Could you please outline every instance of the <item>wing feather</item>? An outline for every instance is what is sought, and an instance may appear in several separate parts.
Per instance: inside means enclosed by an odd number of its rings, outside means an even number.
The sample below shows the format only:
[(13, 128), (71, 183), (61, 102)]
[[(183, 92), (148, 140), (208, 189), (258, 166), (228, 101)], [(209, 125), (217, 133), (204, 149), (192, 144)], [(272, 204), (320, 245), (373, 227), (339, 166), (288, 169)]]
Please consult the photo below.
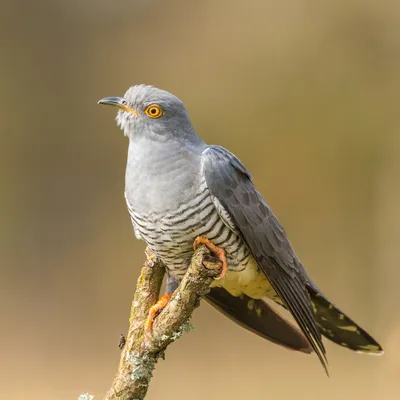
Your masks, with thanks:
[(260, 267), (270, 282), (272, 286), (288, 308), (327, 372), (327, 362), (325, 348), (321, 338), (321, 333), (318, 327), (310, 298), (306, 288), (307, 277), (301, 264), (294, 251), (281, 225), (261, 195), (253, 185), (250, 174), (239, 160), (231, 153), (219, 146), (209, 146), (202, 154), (203, 171), (209, 190), (226, 211)]

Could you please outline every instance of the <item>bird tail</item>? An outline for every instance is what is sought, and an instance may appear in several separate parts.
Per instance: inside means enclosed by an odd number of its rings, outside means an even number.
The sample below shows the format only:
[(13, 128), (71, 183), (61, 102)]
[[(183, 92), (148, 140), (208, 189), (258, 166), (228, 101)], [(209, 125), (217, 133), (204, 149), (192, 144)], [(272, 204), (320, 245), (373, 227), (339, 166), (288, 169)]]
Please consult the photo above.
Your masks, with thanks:
[(224, 288), (212, 288), (206, 299), (210, 304), (231, 319), (246, 329), (262, 337), (282, 346), (305, 353), (311, 353), (312, 349), (303, 334), (292, 324), (280, 316), (267, 302), (262, 299), (253, 299), (243, 294), (237, 297), (231, 295)]
[(328, 339), (337, 344), (355, 351), (371, 354), (379, 355), (383, 353), (382, 347), (365, 331), (341, 311), (319, 292), (318, 288), (309, 286), (308, 288), (316, 316), (317, 323), (323, 335)]

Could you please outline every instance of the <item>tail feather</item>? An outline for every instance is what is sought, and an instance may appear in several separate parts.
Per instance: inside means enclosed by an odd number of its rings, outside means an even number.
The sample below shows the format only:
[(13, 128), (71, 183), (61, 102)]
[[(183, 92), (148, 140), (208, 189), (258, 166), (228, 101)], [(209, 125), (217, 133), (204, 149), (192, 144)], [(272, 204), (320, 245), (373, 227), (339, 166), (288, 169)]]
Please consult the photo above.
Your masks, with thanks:
[(238, 297), (232, 296), (224, 288), (212, 288), (206, 299), (209, 303), (228, 317), (246, 329), (277, 344), (281, 345), (290, 349), (299, 351), (310, 354), (312, 350), (308, 342), (301, 332), (293, 325), (280, 316), (267, 302), (262, 299), (253, 299), (243, 294)]
[(309, 291), (315, 312), (318, 325), (323, 335), (328, 339), (337, 344), (355, 351), (372, 354), (382, 354), (383, 350), (379, 343), (374, 339), (365, 331), (352, 320), (342, 312), (320, 293), (316, 287), (309, 287)]

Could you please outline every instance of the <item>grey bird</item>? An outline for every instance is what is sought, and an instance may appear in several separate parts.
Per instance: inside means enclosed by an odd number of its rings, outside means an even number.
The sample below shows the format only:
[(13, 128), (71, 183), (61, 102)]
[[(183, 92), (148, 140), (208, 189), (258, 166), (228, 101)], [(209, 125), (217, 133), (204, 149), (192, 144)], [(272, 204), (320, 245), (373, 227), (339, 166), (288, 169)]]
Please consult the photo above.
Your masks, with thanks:
[[(118, 107), (117, 123), (129, 139), (129, 145), (125, 181), (125, 198), (136, 236), (144, 241), (167, 265), (166, 294), (152, 310), (151, 318), (164, 306), (184, 275), (190, 263), (195, 240), (205, 243), (220, 256), (226, 257), (227, 265), (226, 274), (213, 282), (211, 291), (207, 298), (210, 303), (243, 327), (271, 341), (289, 348), (307, 353), (315, 352), (327, 373), (326, 352), (321, 335), (338, 344), (355, 351), (373, 354), (382, 354), (382, 348), (371, 336), (329, 301), (308, 276), (278, 220), (254, 185), (250, 174), (237, 157), (222, 147), (206, 144), (195, 132), (183, 102), (166, 91), (147, 85), (130, 87), (123, 97), (110, 97), (102, 99), (98, 103)], [(285, 319), (269, 303), (270, 299), (290, 312), (300, 329)]]

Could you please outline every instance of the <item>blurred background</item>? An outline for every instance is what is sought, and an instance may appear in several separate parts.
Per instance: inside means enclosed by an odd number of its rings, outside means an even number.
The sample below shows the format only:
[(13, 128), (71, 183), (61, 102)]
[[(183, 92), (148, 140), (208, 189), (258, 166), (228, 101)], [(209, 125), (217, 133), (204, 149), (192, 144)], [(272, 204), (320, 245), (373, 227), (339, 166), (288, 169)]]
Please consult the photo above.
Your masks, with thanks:
[(327, 342), (331, 379), (326, 378), (317, 358), (287, 351), (243, 330), (203, 303), (193, 316), (196, 329), (168, 349), (166, 360), (158, 364), (147, 399), (372, 399), (398, 399), (400, 395), (400, 245), (400, 170), (399, 166), (400, 138), (400, 4), (390, 0), (285, 0), (280, 2), (261, 0), (204, 0), (200, 2), (146, 0), (93, 0), (45, 1), (15, 0), (1, 3), (0, 113), (0, 271), (1, 353), (0, 395), (1, 399), (69, 400), (86, 391), (101, 399), (111, 383), (119, 360), (118, 339), (127, 329), (130, 304), (144, 256), (144, 243), (135, 240), (123, 197), (127, 140), (115, 125), (115, 110), (98, 106), (96, 101), (105, 96), (122, 95), (131, 84), (148, 83), (172, 92), (185, 101), (196, 129), (206, 142), (223, 145), (238, 155), (253, 174), (255, 182), (280, 219), (311, 276), (328, 297), (380, 341), (386, 352), (383, 357), (361, 356)]

